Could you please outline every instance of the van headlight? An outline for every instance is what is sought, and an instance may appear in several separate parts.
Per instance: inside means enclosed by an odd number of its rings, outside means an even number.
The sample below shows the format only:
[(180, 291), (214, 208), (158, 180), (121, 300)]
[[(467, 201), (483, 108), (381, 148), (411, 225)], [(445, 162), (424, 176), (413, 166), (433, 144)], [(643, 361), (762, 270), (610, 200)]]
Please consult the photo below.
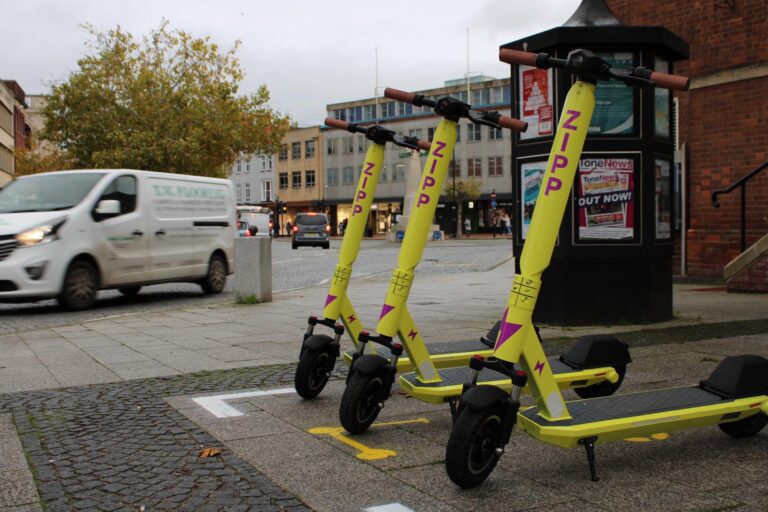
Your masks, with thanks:
[(15, 237), (20, 247), (25, 247), (38, 245), (51, 242), (58, 239), (58, 233), (59, 229), (63, 223), (63, 221), (55, 225), (48, 224), (35, 227), (18, 234)]

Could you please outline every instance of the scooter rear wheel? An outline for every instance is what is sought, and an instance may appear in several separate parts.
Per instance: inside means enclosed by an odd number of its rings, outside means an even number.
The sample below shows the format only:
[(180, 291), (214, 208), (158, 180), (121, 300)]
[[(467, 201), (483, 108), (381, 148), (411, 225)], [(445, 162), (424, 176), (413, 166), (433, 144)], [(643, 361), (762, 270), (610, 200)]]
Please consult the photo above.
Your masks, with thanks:
[(585, 399), (595, 398), (609, 396), (615, 393), (620, 387), (626, 373), (626, 365), (616, 365), (615, 369), (619, 376), (619, 378), (616, 383), (612, 383), (606, 380), (602, 382), (585, 387), (579, 388), (574, 388), (573, 390), (580, 398)]
[(313, 399), (322, 392), (328, 381), (331, 373), (335, 364), (335, 358), (331, 348), (327, 347), (324, 349), (318, 350), (307, 348), (302, 353), (296, 368), (294, 383), (297, 392), (303, 399)]
[(721, 430), (728, 435), (734, 438), (747, 438), (755, 435), (761, 431), (768, 423), (768, 415), (762, 413), (758, 413), (746, 418), (733, 422), (717, 424)]
[(341, 425), (351, 434), (358, 434), (367, 430), (377, 417), (381, 408), (380, 403), (382, 399), (381, 395), (383, 391), (385, 376), (382, 371), (370, 376), (355, 372), (350, 379), (341, 400), (339, 414)]
[(446, 457), (445, 462), (448, 475), (455, 484), (463, 488), (472, 488), (482, 483), (490, 474), (498, 463), (500, 455), (496, 450), (502, 427), (502, 412), (497, 408), (480, 411), (465, 407), (461, 412), (452, 429), (446, 449)]

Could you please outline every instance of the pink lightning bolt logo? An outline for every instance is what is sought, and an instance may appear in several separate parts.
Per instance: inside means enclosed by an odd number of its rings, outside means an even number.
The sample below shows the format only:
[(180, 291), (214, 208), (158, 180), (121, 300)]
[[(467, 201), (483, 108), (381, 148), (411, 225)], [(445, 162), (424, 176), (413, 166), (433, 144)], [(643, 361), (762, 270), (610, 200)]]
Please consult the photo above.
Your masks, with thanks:
[(412, 341), (414, 340), (417, 334), (417, 332), (413, 330), (410, 330), (409, 334), (408, 332), (408, 337), (410, 337)]
[(509, 309), (508, 306), (504, 312), (502, 321), (501, 328), (498, 338), (494, 347), (494, 351), (497, 350), (517, 332), (523, 325), (512, 323), (507, 322), (507, 317)]
[(356, 319), (357, 318), (353, 315), (350, 315), (347, 320), (348, 320), (348, 323), (351, 323), (355, 321)]
[(534, 371), (537, 371), (541, 377), (541, 375), (545, 366), (544, 362), (538, 361), (534, 368)]
[(394, 309), (394, 306), (388, 305), (389, 304), (384, 304), (381, 311), (379, 320), (380, 320), (385, 316), (392, 310)]

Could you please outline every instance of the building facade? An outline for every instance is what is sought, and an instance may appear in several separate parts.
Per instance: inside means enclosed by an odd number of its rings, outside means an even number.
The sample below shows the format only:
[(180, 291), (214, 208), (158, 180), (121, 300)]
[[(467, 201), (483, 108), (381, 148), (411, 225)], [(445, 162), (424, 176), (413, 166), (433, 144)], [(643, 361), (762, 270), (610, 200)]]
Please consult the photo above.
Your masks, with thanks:
[(279, 213), (279, 221), (281, 233), (285, 232), (284, 226), (289, 222), (293, 223), (296, 214), (300, 212), (317, 211), (326, 211), (323, 193), (324, 174), (322, 153), (324, 132), (319, 125), (305, 128), (294, 128), (288, 131), (284, 137), (275, 164), (275, 200), (286, 203), (286, 210)]
[[(768, 111), (768, 47), (761, 36), (768, 25), (768, 5), (767, 1), (673, 2), (658, 0), (606, 0), (607, 4), (617, 18), (627, 25), (663, 25), (690, 43), (690, 58), (676, 65), (674, 72), (691, 77), (690, 92), (675, 94), (679, 107), (679, 145), (685, 148), (687, 187), (687, 229), (681, 235), (685, 237), (685, 266), (689, 275), (721, 276), (725, 265), (740, 252), (740, 190), (720, 197), (721, 208), (712, 207), (711, 193), (727, 187), (768, 159), (768, 132), (765, 128)], [(768, 233), (768, 169), (747, 183), (746, 194), (747, 227), (747, 247)]]
[(271, 206), (274, 201), (274, 155), (251, 154), (249, 155), (241, 155), (232, 165), (229, 178), (235, 185), (237, 201), (238, 205), (256, 205)]
[[(459, 137), (447, 180), (475, 180), (480, 186), (481, 194), (477, 199), (464, 203), (463, 216), (469, 218), (474, 232), (488, 231), (495, 212), (502, 209), (512, 212), (511, 164), (510, 133), (477, 125), (462, 120), (459, 124)], [(361, 135), (339, 130), (326, 130), (325, 135), (324, 161), (325, 171), (325, 198), (334, 228), (338, 230), (338, 224), (350, 216), (354, 194), (369, 142)], [(327, 105), (328, 116), (334, 118), (365, 125), (378, 123), (401, 134), (431, 140), (440, 118), (429, 108), (421, 108), (384, 98), (371, 98)], [(409, 150), (391, 144), (386, 147), (384, 164), (368, 224), (368, 235), (382, 235), (389, 229), (391, 213), (401, 212), (406, 180), (411, 154)], [(497, 80), (489, 77), (475, 77), (470, 85), (470, 105), (480, 109), (495, 109), (507, 116), (510, 112), (510, 79)], [(447, 81), (444, 87), (416, 92), (428, 97), (435, 98), (449, 95), (466, 102), (468, 97), (466, 80)], [(435, 222), (447, 233), (455, 233), (455, 205), (443, 195), (438, 206)], [(423, 151), (420, 161), (418, 180), (427, 156)]]
[(15, 150), (14, 129), (14, 97), (12, 91), (0, 80), (0, 189), (12, 180), (15, 173), (14, 154)]

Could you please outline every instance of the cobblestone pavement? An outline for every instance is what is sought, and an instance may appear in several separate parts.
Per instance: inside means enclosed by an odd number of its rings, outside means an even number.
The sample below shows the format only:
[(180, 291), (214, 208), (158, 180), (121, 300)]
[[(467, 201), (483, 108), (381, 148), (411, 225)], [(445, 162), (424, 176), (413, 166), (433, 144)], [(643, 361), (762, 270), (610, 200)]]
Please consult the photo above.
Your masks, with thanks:
[[(100, 299), (93, 309), (82, 312), (66, 312), (60, 309), (55, 300), (18, 304), (0, 304), (0, 334), (16, 331), (52, 327), (119, 315), (161, 311), (183, 307), (195, 307), (235, 301), (231, 277), (224, 293), (211, 296), (202, 296), (199, 286), (189, 283), (179, 283), (149, 286), (136, 297), (125, 297), (115, 290), (107, 290), (100, 293)], [(419, 275), (485, 271), (511, 258), (511, 241), (504, 239), (467, 239), (428, 244), (418, 271)], [(273, 242), (273, 290), (278, 291), (303, 288), (325, 282), (329, 279), (337, 262), (340, 240), (333, 240), (331, 251), (314, 248), (301, 248), (293, 251), (286, 239)], [(380, 240), (365, 240), (353, 272), (356, 277), (390, 273), (397, 258), (400, 245)]]
[[(294, 365), (280, 365), (141, 380), (122, 383), (68, 388), (57, 390), (0, 395), (0, 413), (11, 412), (45, 507), (52, 511), (75, 510), (165, 510), (300, 511), (309, 509), (292, 495), (274, 484), (250, 465), (236, 456), (220, 442), (166, 404), (162, 397), (193, 393), (224, 391), (248, 387), (277, 386), (292, 382)], [(221, 455), (207, 458), (198, 457), (200, 450), (209, 447), (221, 450)]]

